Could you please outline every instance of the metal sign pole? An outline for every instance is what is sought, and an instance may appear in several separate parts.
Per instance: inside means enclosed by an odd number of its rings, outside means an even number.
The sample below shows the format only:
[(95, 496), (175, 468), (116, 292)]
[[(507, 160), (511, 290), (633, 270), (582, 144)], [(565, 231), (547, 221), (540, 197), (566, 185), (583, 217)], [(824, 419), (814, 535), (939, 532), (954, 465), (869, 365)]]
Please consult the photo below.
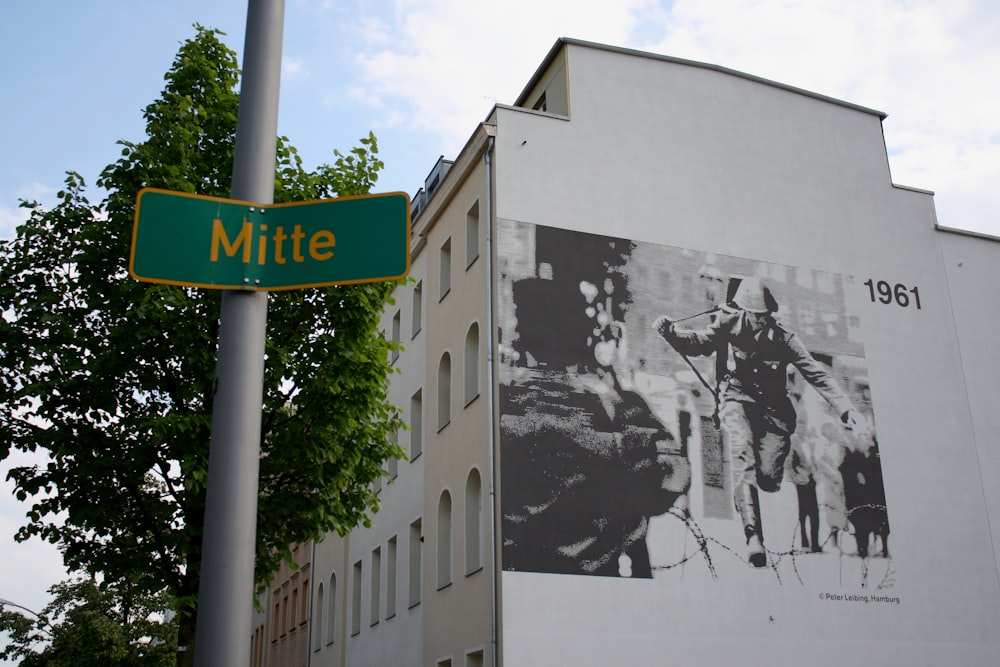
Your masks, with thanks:
[[(260, 435), (267, 311), (267, 292), (247, 291), (223, 291), (217, 367), (217, 388), (214, 402), (194, 657), (196, 667), (246, 667), (250, 661)], [(268, 204), (273, 202), (278, 104), (284, 11), (284, 0), (249, 0), (244, 50), (244, 61), (232, 183), (232, 199)]]

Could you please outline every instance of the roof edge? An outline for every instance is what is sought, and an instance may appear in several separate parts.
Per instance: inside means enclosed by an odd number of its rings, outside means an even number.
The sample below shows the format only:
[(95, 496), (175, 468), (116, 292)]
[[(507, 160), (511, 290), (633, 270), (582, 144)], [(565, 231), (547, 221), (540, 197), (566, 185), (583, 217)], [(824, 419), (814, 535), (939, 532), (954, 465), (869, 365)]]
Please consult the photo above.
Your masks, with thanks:
[(558, 52), (567, 45), (577, 46), (644, 58), (652, 59), (679, 65), (701, 68), (740, 78), (851, 109), (860, 112), (877, 116), (883, 121), (888, 117), (887, 113), (801, 88), (793, 86), (718, 65), (628, 48), (613, 46), (567, 37), (560, 37), (556, 41), (514, 103), (515, 106), (520, 106), (537, 83)]
[(949, 227), (935, 223), (934, 229), (939, 232), (967, 236), (980, 239), (997, 242), (1000, 242), (1000, 236), (996, 236), (986, 233)]

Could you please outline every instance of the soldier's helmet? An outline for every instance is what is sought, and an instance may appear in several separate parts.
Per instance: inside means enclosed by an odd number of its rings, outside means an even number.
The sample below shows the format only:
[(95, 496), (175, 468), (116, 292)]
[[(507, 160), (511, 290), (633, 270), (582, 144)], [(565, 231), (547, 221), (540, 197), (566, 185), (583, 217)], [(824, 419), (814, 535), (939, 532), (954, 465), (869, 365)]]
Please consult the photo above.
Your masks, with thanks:
[(732, 299), (734, 305), (746, 311), (756, 313), (773, 313), (778, 311), (778, 305), (770, 290), (758, 277), (746, 277), (741, 280)]

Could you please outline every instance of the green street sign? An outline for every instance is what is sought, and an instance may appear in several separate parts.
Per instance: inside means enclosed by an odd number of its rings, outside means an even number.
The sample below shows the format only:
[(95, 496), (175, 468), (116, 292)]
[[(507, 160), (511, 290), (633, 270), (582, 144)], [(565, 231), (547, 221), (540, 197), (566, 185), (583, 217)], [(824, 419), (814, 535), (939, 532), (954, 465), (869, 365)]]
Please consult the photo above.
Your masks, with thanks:
[(400, 279), (408, 273), (410, 264), (410, 200), (404, 192), (268, 205), (147, 188), (138, 194), (129, 271), (139, 281), (219, 289), (242, 289), (270, 291)]

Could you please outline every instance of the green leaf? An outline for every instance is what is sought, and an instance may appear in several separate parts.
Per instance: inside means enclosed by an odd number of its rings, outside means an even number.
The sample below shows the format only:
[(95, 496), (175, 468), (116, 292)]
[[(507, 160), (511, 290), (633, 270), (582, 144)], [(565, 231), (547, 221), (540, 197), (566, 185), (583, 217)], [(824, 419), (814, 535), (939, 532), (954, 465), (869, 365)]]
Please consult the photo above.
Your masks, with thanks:
[[(163, 591), (178, 604), (181, 643), (191, 644), (200, 561), (220, 300), (217, 291), (133, 282), (127, 271), (137, 191), (145, 187), (228, 197), (237, 120), (239, 75), (235, 53), (220, 41), (221, 33), (195, 25), (196, 35), (181, 45), (158, 99), (145, 108), (146, 138), (120, 142), (121, 154), (97, 179), (104, 199), (92, 205), (83, 178), (69, 171), (54, 209), (28, 205), (29, 217), (12, 240), (0, 242), (0, 441), (0, 461), (15, 451), (46, 453), (47, 462), (10, 470), (15, 496), (29, 505), (17, 540), (38, 536), (59, 546), (68, 568), (101, 573), (105, 583), (151, 594)], [(262, 427), (260, 497), (258, 511), (257, 582), (266, 584), (294, 543), (367, 523), (378, 502), (372, 486), (387, 458), (403, 456), (391, 438), (403, 425), (388, 398), (388, 345), (379, 330), (379, 317), (394, 285), (379, 283), (278, 293), (270, 297)], [(275, 202), (368, 193), (382, 167), (374, 134), (369, 134), (345, 155), (335, 148), (333, 162), (308, 170), (287, 138), (276, 137)], [(83, 617), (78, 621), (100, 637), (112, 636)]]

